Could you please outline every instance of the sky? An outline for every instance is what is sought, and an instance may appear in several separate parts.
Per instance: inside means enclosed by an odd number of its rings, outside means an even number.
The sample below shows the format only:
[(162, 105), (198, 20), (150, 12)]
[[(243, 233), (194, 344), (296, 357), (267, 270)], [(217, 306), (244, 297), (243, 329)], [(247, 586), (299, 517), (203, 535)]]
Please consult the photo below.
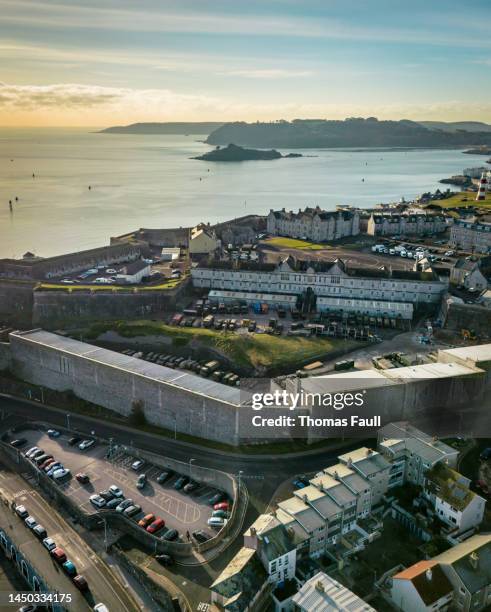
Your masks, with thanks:
[(0, 126), (108, 126), (144, 121), (248, 121), (305, 118), (344, 118), (348, 116), (376, 116), (382, 119), (473, 120), (491, 122), (491, 0), (175, 0), (0, 0)]

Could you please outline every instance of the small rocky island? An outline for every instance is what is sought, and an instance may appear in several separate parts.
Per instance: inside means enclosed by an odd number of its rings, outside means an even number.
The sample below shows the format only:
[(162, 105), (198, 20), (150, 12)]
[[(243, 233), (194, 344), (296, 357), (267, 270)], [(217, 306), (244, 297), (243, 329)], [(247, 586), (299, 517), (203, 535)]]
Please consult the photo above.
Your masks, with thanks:
[(270, 150), (247, 149), (230, 143), (228, 146), (224, 147), (217, 146), (216, 148), (200, 156), (194, 157), (193, 159), (218, 162), (234, 162), (254, 160), (271, 160), (285, 158), (293, 158), (302, 157), (302, 155), (297, 153), (292, 153), (285, 155), (274, 149)]
[(491, 146), (481, 145), (483, 146), (481, 146), (463, 151), (463, 153), (467, 154), (480, 155), (490, 155), (491, 153)]

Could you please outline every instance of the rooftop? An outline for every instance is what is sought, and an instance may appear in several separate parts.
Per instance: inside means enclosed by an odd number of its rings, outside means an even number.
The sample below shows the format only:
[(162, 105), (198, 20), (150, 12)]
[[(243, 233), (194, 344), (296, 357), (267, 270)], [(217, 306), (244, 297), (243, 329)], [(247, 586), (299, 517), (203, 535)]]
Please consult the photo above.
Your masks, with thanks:
[(419, 562), (393, 576), (393, 580), (407, 580), (411, 581), (425, 604), (430, 606), (441, 598), (446, 596), (453, 592), (452, 585), (439, 564), (434, 560), (428, 560)]
[(491, 534), (474, 535), (470, 538), (435, 557), (433, 560), (439, 563), (452, 566), (470, 592), (474, 593), (491, 583)]
[(319, 572), (305, 583), (298, 592), (292, 599), (295, 603), (302, 611), (314, 612), (332, 612), (336, 610), (350, 612), (361, 612), (376, 611), (372, 607), (344, 586), (323, 572)]
[(454, 470), (444, 464), (440, 463), (427, 472), (426, 477), (428, 482), (427, 489), (458, 510), (463, 511), (477, 495), (469, 489), (469, 480)]
[(191, 393), (195, 393), (214, 400), (235, 405), (241, 405), (243, 397), (239, 389), (227, 386), (202, 377), (154, 364), (146, 361), (92, 345), (42, 330), (34, 330), (23, 332), (14, 332), (10, 335), (11, 339), (18, 339), (23, 342), (33, 343), (48, 349), (56, 350), (72, 356), (85, 359), (159, 382), (167, 384)]

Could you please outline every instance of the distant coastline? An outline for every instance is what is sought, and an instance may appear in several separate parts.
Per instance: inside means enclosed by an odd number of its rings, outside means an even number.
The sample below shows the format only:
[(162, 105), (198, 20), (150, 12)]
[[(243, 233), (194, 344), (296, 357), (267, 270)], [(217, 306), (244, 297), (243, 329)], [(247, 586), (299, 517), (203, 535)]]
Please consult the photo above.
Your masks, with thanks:
[(151, 123), (136, 123), (124, 126), (113, 126), (99, 131), (98, 133), (115, 134), (139, 134), (146, 135), (173, 134), (178, 135), (199, 134), (208, 135), (223, 125), (221, 122), (167, 122), (161, 123), (153, 122)]

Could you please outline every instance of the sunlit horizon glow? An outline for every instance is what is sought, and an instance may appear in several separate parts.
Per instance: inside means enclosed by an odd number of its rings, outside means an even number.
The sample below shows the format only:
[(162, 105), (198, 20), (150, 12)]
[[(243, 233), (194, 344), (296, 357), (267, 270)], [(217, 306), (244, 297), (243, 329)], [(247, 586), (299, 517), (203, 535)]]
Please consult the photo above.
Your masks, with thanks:
[(0, 23), (0, 127), (106, 126), (151, 121), (248, 121), (305, 118), (343, 119), (349, 116), (375, 116), (381, 119), (398, 119), (491, 122), (491, 6), (487, 0), (470, 0), (464, 5), (453, 0), (415, 0), (409, 5), (387, 0), (307, 0), (301, 3), (290, 0), (254, 0), (231, 2), (224, 0), (143, 0), (137, 4), (128, 0), (64, 0), (2, 0)]

